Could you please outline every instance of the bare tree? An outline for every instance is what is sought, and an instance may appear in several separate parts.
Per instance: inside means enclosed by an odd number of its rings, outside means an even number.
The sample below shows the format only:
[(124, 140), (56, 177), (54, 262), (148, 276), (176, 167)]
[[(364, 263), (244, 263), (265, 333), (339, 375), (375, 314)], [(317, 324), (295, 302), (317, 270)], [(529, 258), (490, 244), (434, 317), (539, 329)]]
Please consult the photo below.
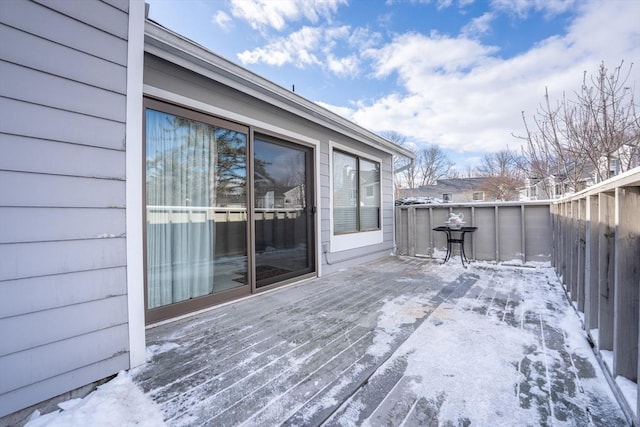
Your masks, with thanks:
[(432, 144), (424, 147), (418, 150), (412, 148), (406, 141), (406, 137), (395, 131), (386, 131), (381, 133), (382, 136), (392, 142), (414, 152), (416, 156), (415, 161), (408, 165), (405, 160), (394, 156), (394, 170), (401, 170), (401, 173), (395, 174), (394, 181), (397, 196), (401, 187), (412, 189), (422, 186), (435, 184), (437, 180), (448, 176), (454, 164), (448, 158), (445, 152), (439, 147)]
[[(402, 170), (398, 173), (394, 173), (394, 190), (396, 197), (399, 197), (399, 190), (403, 185), (404, 182), (408, 188), (415, 188), (415, 184), (417, 175), (417, 169), (415, 161), (408, 163), (407, 159), (400, 156), (394, 156), (393, 163), (394, 172), (397, 170)], [(394, 143), (417, 154), (416, 150), (412, 150), (408, 145), (404, 136), (396, 131), (383, 131), (381, 136)]]
[(640, 124), (634, 100), (634, 92), (627, 82), (631, 73), (633, 64), (631, 64), (624, 75), (622, 69), (624, 61), (609, 74), (603, 62), (599, 67), (598, 74), (590, 79), (590, 85), (585, 72), (583, 78), (583, 83), (574, 106), (567, 118), (567, 128), (570, 138), (580, 142), (584, 150), (584, 154), (595, 167), (598, 181), (610, 178), (613, 160), (617, 161), (621, 171), (627, 170), (634, 165), (634, 158), (637, 154), (640, 138)]
[(521, 156), (507, 148), (495, 153), (486, 154), (482, 159), (481, 164), (478, 169), (480, 176), (484, 177), (479, 188), (486, 193), (489, 198), (500, 200), (517, 200), (519, 195), (519, 189), (523, 184), (523, 160)]
[[(545, 88), (544, 101), (534, 115), (534, 128), (529, 127), (524, 112), (522, 114), (526, 135), (517, 137), (526, 141), (523, 150), (526, 160), (526, 168), (529, 179), (545, 181), (549, 177), (555, 177), (556, 181), (568, 186), (570, 191), (577, 191), (581, 189), (588, 175), (592, 173), (597, 181), (608, 178), (615, 168), (619, 173), (637, 165), (640, 152), (640, 123), (634, 98), (634, 89), (628, 83), (633, 63), (624, 73), (622, 61), (610, 74), (603, 62), (600, 66), (597, 75), (588, 78), (585, 71), (580, 91), (575, 94), (575, 99), (569, 99), (565, 95), (553, 105), (548, 92)], [(552, 194), (552, 189), (547, 183), (541, 187), (549, 198)]]
[(438, 179), (442, 179), (448, 175), (454, 165), (448, 158), (442, 149), (435, 145), (429, 145), (419, 150), (417, 158), (420, 180), (420, 186), (429, 185), (435, 185)]
[(486, 198), (491, 201), (491, 199), (505, 201), (514, 200), (518, 200), (519, 196), (519, 188), (522, 184), (521, 180), (513, 176), (505, 175), (496, 175), (494, 176), (487, 176), (483, 178), (478, 188), (485, 193)]

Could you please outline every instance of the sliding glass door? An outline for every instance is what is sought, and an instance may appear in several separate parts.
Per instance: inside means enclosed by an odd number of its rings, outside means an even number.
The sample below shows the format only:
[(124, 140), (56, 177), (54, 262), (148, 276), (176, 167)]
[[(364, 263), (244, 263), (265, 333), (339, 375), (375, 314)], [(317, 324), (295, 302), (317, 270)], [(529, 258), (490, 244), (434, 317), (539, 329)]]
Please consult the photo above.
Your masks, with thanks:
[[(285, 281), (315, 271), (313, 193), (312, 152), (310, 148), (267, 137), (255, 137), (251, 141), (249, 128), (201, 113), (151, 99), (145, 99), (146, 257), (146, 321), (151, 323), (194, 311), (256, 291), (260, 288)], [(248, 164), (248, 153), (253, 153), (253, 165)], [(251, 212), (247, 208), (252, 198), (254, 203)], [(248, 179), (248, 169), (253, 171), (253, 179)]]
[(210, 305), (215, 302), (215, 297), (233, 291), (238, 294), (242, 287), (245, 293), (249, 292), (247, 281), (247, 172), (246, 157), (249, 130), (234, 124), (216, 120), (208, 116), (146, 99), (145, 119), (146, 141), (146, 276), (148, 320), (158, 320)]
[(315, 271), (315, 262), (313, 238), (314, 229), (313, 196), (312, 152), (309, 148), (265, 137), (256, 137), (254, 144), (254, 195), (255, 237), (255, 265), (256, 287), (261, 287)]

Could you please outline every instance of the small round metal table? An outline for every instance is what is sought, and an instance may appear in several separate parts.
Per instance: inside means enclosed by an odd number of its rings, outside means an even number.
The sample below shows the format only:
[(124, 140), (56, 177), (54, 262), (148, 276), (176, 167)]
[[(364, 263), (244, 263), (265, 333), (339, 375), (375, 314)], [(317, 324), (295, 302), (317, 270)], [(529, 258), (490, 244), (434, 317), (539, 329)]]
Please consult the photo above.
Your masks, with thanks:
[(465, 260), (467, 264), (470, 262), (466, 256), (464, 245), (465, 234), (475, 232), (479, 227), (467, 227), (453, 228), (445, 226), (439, 226), (433, 229), (434, 231), (438, 231), (446, 233), (447, 239), (447, 251), (443, 263), (446, 263), (450, 259), (453, 245), (455, 244), (459, 244), (460, 250), (460, 255), (462, 264), (466, 269)]

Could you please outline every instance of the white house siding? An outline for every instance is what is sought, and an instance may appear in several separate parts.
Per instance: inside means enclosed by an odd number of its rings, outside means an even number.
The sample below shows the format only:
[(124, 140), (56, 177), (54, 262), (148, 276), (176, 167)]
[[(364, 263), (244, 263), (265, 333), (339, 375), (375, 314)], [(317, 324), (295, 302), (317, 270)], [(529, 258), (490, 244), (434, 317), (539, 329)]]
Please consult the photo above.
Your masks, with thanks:
[(129, 368), (127, 315), (125, 216), (125, 129), (127, 72), (128, 0), (38, 1), (13, 0), (0, 2), (0, 377), (0, 417)]
[[(392, 159), (391, 154), (365, 144), (339, 132), (327, 128), (256, 98), (240, 92), (152, 55), (148, 53), (145, 57), (144, 83), (147, 88), (158, 88), (187, 100), (192, 100), (224, 111), (219, 117), (236, 120), (239, 115), (247, 119), (241, 123), (253, 126), (255, 122), (266, 123), (271, 127), (294, 133), (318, 142), (319, 170), (319, 182), (316, 182), (318, 205), (317, 225), (319, 229), (318, 261), (324, 274), (347, 266), (390, 254), (393, 247), (393, 200)], [(331, 249), (330, 212), (330, 142), (335, 142), (346, 148), (381, 160), (381, 180), (383, 208), (383, 238), (381, 243), (337, 252)], [(326, 257), (322, 252), (325, 246), (329, 252)], [(288, 139), (286, 134), (281, 134), (282, 139)], [(164, 100), (171, 102), (168, 96)]]

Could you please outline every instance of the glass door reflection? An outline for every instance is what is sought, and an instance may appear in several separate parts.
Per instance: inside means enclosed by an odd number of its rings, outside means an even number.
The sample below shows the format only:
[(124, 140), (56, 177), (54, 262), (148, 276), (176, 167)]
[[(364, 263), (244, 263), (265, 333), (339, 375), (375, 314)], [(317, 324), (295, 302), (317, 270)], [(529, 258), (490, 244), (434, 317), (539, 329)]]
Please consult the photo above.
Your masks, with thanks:
[(311, 166), (312, 152), (310, 148), (264, 138), (256, 138), (254, 154), (254, 179), (255, 257), (256, 287), (261, 287), (315, 271), (315, 260), (313, 246), (314, 215), (312, 211), (313, 199), (311, 179), (313, 175)]
[[(246, 282), (247, 261), (246, 162), (247, 134), (218, 124), (206, 117), (201, 121), (186, 116), (195, 114), (181, 110), (185, 116), (147, 108), (145, 112), (146, 158), (146, 276), (148, 321), (160, 320), (209, 305), (219, 295), (248, 286)], [(170, 109), (162, 104), (148, 100), (147, 104)]]

